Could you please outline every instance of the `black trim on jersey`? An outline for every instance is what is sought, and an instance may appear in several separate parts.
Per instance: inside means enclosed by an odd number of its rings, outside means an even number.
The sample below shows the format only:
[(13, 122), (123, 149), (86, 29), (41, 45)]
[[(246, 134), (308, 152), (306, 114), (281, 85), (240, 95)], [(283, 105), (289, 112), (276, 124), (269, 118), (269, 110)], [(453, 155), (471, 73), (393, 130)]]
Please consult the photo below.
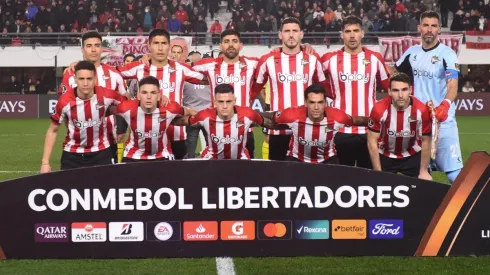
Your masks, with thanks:
[(411, 54), (408, 54), (400, 65), (398, 67), (395, 63), (395, 69), (399, 72), (404, 73), (408, 75), (412, 83), (413, 86), (414, 82), (414, 79), (413, 70), (412, 66), (410, 62), (410, 58)]
[(369, 130), (376, 133), (380, 133), (382, 131), (378, 131), (373, 129), (369, 127), (368, 128)]
[(443, 66), (445, 72), (447, 69), (447, 63), (443, 57)]
[(432, 50), (436, 48), (440, 45), (440, 42), (439, 42), (434, 46), (433, 47), (426, 49), (422, 47), (424, 46), (420, 47), (422, 48), (424, 52), (427, 52)]
[(432, 136), (432, 132), (431, 133), (427, 133), (421, 135), (423, 136)]

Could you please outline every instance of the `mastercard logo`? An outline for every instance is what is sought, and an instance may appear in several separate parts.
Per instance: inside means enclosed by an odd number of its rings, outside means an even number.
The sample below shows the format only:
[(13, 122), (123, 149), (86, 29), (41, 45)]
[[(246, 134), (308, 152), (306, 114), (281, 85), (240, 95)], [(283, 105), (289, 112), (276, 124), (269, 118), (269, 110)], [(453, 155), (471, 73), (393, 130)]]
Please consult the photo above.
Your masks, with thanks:
[(264, 226), (263, 230), (264, 234), (268, 237), (270, 238), (274, 237), (278, 237), (278, 238), (282, 237), (286, 234), (287, 230), (286, 226), (282, 223), (268, 223)]

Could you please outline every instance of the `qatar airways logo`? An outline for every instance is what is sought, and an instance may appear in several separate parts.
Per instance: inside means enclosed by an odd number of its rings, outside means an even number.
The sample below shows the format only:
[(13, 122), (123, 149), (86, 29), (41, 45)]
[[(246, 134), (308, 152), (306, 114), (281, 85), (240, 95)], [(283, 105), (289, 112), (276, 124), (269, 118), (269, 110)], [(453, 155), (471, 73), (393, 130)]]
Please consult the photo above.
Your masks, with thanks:
[(213, 134), (211, 134), (212, 141), (217, 144), (241, 144), (243, 141), (243, 136), (241, 135), (238, 137), (231, 137), (228, 135), (224, 137), (220, 137)]
[(165, 132), (166, 131), (160, 131), (162, 132), (156, 131), (150, 131), (146, 132), (136, 131), (136, 134), (138, 138), (157, 138), (157, 137), (159, 138), (163, 136)]
[(88, 119), (90, 120), (86, 121), (73, 120), (73, 123), (76, 128), (83, 130), (88, 129), (86, 128), (96, 127), (100, 126), (103, 122), (103, 120), (96, 120)]
[(391, 137), (414, 137), (415, 135), (415, 131), (404, 130), (399, 132), (394, 131), (390, 129), (388, 129), (388, 135)]
[(349, 73), (339, 72), (339, 77), (340, 81), (345, 82), (363, 81), (364, 83), (368, 83), (370, 78), (370, 74), (365, 75), (360, 73), (355, 72), (353, 73)]
[(308, 83), (309, 77), (309, 75), (307, 74), (297, 74), (294, 72), (290, 74), (291, 73), (288, 73), (284, 74), (280, 72), (276, 75), (278, 75), (278, 80), (283, 83), (299, 82)]
[(434, 77), (434, 73), (432, 72), (427, 71), (423, 70), (418, 70), (414, 69), (413, 72), (414, 77), (416, 76), (421, 77), (425, 77), (429, 79), (433, 79)]
[(230, 74), (231, 75), (226, 76), (216, 75), (216, 82), (218, 85), (221, 84), (237, 84), (244, 85), (246, 84), (246, 80), (245, 76), (241, 77)]
[(316, 140), (316, 139), (312, 141), (304, 139), (305, 138), (299, 137), (299, 144), (300, 144), (304, 146), (317, 147), (325, 147), (331, 142), (324, 141), (326, 142)]
[(160, 87), (160, 89), (165, 90), (171, 90), (171, 91), (175, 90), (175, 82), (165, 82), (162, 80), (159, 81)]

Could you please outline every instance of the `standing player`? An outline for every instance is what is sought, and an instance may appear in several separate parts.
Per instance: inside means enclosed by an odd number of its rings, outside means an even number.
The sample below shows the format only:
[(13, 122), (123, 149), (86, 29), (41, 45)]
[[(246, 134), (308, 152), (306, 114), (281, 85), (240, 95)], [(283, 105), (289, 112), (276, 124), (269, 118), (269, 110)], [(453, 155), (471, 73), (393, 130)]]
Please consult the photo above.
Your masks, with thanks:
[(396, 63), (395, 67), (397, 71), (405, 73), (413, 80), (414, 90), (414, 96), (425, 104), (431, 100), (436, 107), (434, 115), (441, 124), (435, 162), (436, 169), (445, 172), (451, 183), (455, 180), (463, 166), (459, 142), (458, 129), (455, 116), (455, 104), (452, 104), (457, 97), (459, 66), (456, 53), (450, 48), (438, 41), (438, 35), (441, 30), (439, 16), (435, 11), (425, 11), (421, 16), (418, 28), (421, 35), (422, 44), (410, 47)]
[(206, 147), (202, 153), (201, 157), (205, 159), (250, 159), (250, 156), (245, 145), (247, 141), (247, 135), (249, 128), (258, 125), (262, 125), (263, 121), (262, 117), (252, 109), (248, 107), (235, 106), (234, 87), (228, 84), (219, 84), (215, 89), (214, 103), (216, 107), (203, 110), (199, 112), (194, 116), (190, 117), (186, 124), (196, 127), (201, 127), (206, 134)]
[[(116, 69), (108, 65), (101, 63), (101, 55), (103, 50), (102, 43), (102, 36), (96, 31), (87, 31), (82, 36), (82, 52), (84, 60), (94, 63), (97, 71), (96, 74), (96, 85), (102, 87), (112, 90), (116, 90), (122, 95), (128, 96), (126, 89), (126, 85), (122, 77)], [(116, 137), (116, 126), (114, 116), (107, 116), (107, 123), (110, 130), (109, 133), (109, 142), (110, 142), (114, 157), (114, 162), (118, 162), (118, 147)], [(77, 63), (73, 63), (64, 73), (62, 83), (59, 89), (59, 93), (62, 94), (66, 92), (70, 88), (75, 88), (76, 84), (74, 72), (72, 69)], [(125, 136), (121, 135), (122, 136), (117, 138), (123, 140), (121, 139)]]
[(428, 171), (431, 148), (431, 139), (432, 123), (428, 109), (421, 101), (414, 97), (411, 97), (412, 87), (410, 84), (410, 78), (403, 73), (393, 75), (390, 80), (389, 96), (376, 103), (371, 113), (369, 122), (368, 143), (369, 151), (374, 170), (396, 173), (400, 172), (405, 175), (428, 180), (433, 180)]
[[(259, 94), (266, 82), (270, 81), (271, 97), (271, 111), (281, 111), (290, 107), (296, 107), (300, 105), (304, 102), (304, 90), (313, 83), (326, 83), (319, 57), (317, 54), (309, 54), (302, 51), (300, 46), (303, 33), (301, 29), (301, 25), (298, 19), (290, 17), (283, 20), (278, 36), (282, 41), (282, 46), (280, 51), (274, 51), (261, 57), (257, 66), (255, 78), (256, 82), (252, 90), (252, 98)], [(286, 132), (286, 130), (269, 130), (269, 158), (272, 160), (285, 160), (291, 136), (291, 132)]]
[(260, 114), (264, 117), (264, 126), (274, 129), (279, 124), (287, 125), (293, 132), (293, 139), (289, 146), (288, 156), (285, 160), (312, 163), (339, 164), (333, 139), (337, 131), (345, 125), (367, 125), (368, 121), (368, 117), (353, 117), (340, 110), (328, 106), (326, 93), (322, 85), (317, 84), (313, 84), (306, 89), (304, 93), (304, 105), (297, 107), (290, 107), (281, 112), (265, 113)]
[(183, 116), (190, 116), (191, 114), (188, 110), (182, 107), (178, 103), (170, 102), (165, 108), (159, 104), (162, 96), (160, 91), (159, 82), (154, 76), (147, 76), (139, 81), (139, 91), (137, 95), (137, 100), (126, 101), (119, 105), (116, 110), (116, 114), (122, 117), (130, 127), (130, 136), (126, 143), (126, 147), (124, 154), (123, 162), (131, 162), (149, 160), (168, 160), (173, 159), (173, 155), (165, 132), (174, 119)]
[[(223, 57), (213, 58), (205, 58), (195, 63), (193, 67), (196, 71), (201, 72), (207, 76), (210, 86), (210, 90), (214, 91), (215, 87), (221, 84), (229, 84), (234, 87), (234, 93), (236, 100), (236, 105), (244, 107), (249, 107), (253, 98), (251, 98), (251, 90), (254, 78), (254, 74), (258, 61), (258, 59), (241, 56), (239, 54), (243, 46), (240, 35), (236, 30), (231, 29), (221, 32), (221, 38), (220, 49), (223, 54)], [(254, 138), (253, 133), (251, 130), (248, 134), (246, 146), (251, 158), (254, 158)], [(215, 101), (211, 96), (211, 102)]]
[[(361, 41), (364, 36), (362, 26), (362, 22), (358, 17), (352, 16), (348, 16), (342, 21), (341, 28), (341, 37), (344, 42), (344, 47), (340, 50), (334, 52), (326, 53), (321, 59), (325, 73), (328, 77), (330, 82), (330, 90), (334, 99), (333, 107), (339, 109), (352, 116), (364, 116), (369, 117), (370, 112), (376, 101), (376, 86), (381, 85), (386, 92), (388, 90), (389, 76), (384, 60), (381, 55), (362, 46)], [(335, 143), (340, 164), (345, 165), (372, 168), (367, 145), (367, 128), (364, 126), (343, 127), (335, 137)]]
[(51, 117), (51, 124), (46, 134), (43, 156), (41, 166), (41, 173), (46, 173), (51, 171), (50, 160), (51, 155), (56, 139), (59, 127), (62, 122), (67, 126), (67, 133), (63, 147), (63, 151), (61, 159), (61, 170), (107, 164), (112, 164), (112, 159), (113, 155), (110, 148), (111, 142), (109, 138), (109, 134), (112, 126), (107, 125), (107, 121), (105, 115), (111, 105), (117, 105), (125, 99), (115, 91), (106, 89), (96, 85), (97, 74), (95, 65), (89, 61), (80, 61), (75, 67), (75, 89), (67, 88), (60, 97), (56, 106), (55, 112)]
[[(165, 29), (154, 29), (149, 36), (149, 45), (151, 66), (138, 62), (134, 62), (119, 68), (118, 68), (124, 78), (135, 78), (139, 80), (146, 76), (150, 75), (156, 77), (160, 82), (160, 90), (162, 94), (162, 105), (166, 105), (169, 100), (182, 104), (184, 82), (187, 81), (196, 84), (207, 84), (206, 80), (203, 83), (204, 75), (191, 69), (188, 65), (178, 62), (169, 59), (170, 35)], [(176, 159), (183, 159), (187, 152), (185, 143), (186, 137), (185, 127), (182, 127), (170, 125), (166, 131), (171, 141), (171, 147)]]

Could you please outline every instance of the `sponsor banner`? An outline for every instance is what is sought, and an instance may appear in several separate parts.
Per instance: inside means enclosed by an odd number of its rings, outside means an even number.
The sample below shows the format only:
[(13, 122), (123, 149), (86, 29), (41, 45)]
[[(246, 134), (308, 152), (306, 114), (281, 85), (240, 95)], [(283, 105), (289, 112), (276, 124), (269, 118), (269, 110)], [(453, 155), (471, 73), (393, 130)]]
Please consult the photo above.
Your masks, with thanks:
[(70, 238), (69, 225), (68, 223), (39, 223), (34, 225), (35, 241), (38, 242), (69, 242)]
[[(382, 55), (384, 59), (387, 64), (393, 64), (400, 59), (405, 51), (412, 46), (415, 45), (421, 44), (421, 37), (405, 36), (400, 37), (378, 37), (378, 42)], [(438, 37), (440, 42), (450, 47), (455, 51), (458, 56), (461, 51), (463, 36), (463, 34), (457, 34), (455, 35), (439, 35)]]
[(38, 95), (0, 95), (0, 118), (34, 118), (38, 117)]
[(58, 101), (59, 95), (55, 94), (56, 95), (39, 95), (38, 106), (39, 114), (39, 118), (49, 118), (54, 112), (55, 114), (55, 108)]
[[(458, 179), (451, 185), (442, 184), (399, 175), (345, 166), (277, 162), (235, 161), (148, 162), (77, 169), (16, 179), (0, 184), (0, 223), (10, 225), (0, 227), (0, 245), (7, 258), (75, 258), (223, 257), (359, 255), (372, 256), (376, 255), (411, 256), (421, 247), (419, 255), (487, 255), (490, 250), (490, 243), (480, 241), (487, 239), (490, 222), (487, 218), (490, 199), (490, 189), (486, 189), (490, 174), (490, 155), (476, 152), (468, 161)], [(70, 224), (69, 242), (54, 246), (36, 242), (46, 234), (62, 234), (60, 230), (46, 228), (42, 223)], [(165, 181), (155, 180), (165, 174)], [(121, 250), (121, 241), (128, 240)], [(254, 171), (254, 173), (241, 173), (236, 171)], [(38, 235), (32, 231), (40, 227)]]
[[(148, 36), (104, 36), (102, 43), (103, 49), (102, 58), (102, 62), (112, 66), (119, 66), (123, 64), (123, 59), (124, 55), (131, 53), (137, 56), (149, 53), (148, 44)], [(192, 44), (192, 36), (170, 36), (170, 48), (175, 45), (180, 45), (183, 49), (182, 59), (179, 61), (183, 61), (187, 58), (189, 50)]]
[(482, 49), (480, 50), (490, 49), (490, 31), (481, 32), (479, 31), (467, 31), (466, 34), (466, 47), (469, 49)]

